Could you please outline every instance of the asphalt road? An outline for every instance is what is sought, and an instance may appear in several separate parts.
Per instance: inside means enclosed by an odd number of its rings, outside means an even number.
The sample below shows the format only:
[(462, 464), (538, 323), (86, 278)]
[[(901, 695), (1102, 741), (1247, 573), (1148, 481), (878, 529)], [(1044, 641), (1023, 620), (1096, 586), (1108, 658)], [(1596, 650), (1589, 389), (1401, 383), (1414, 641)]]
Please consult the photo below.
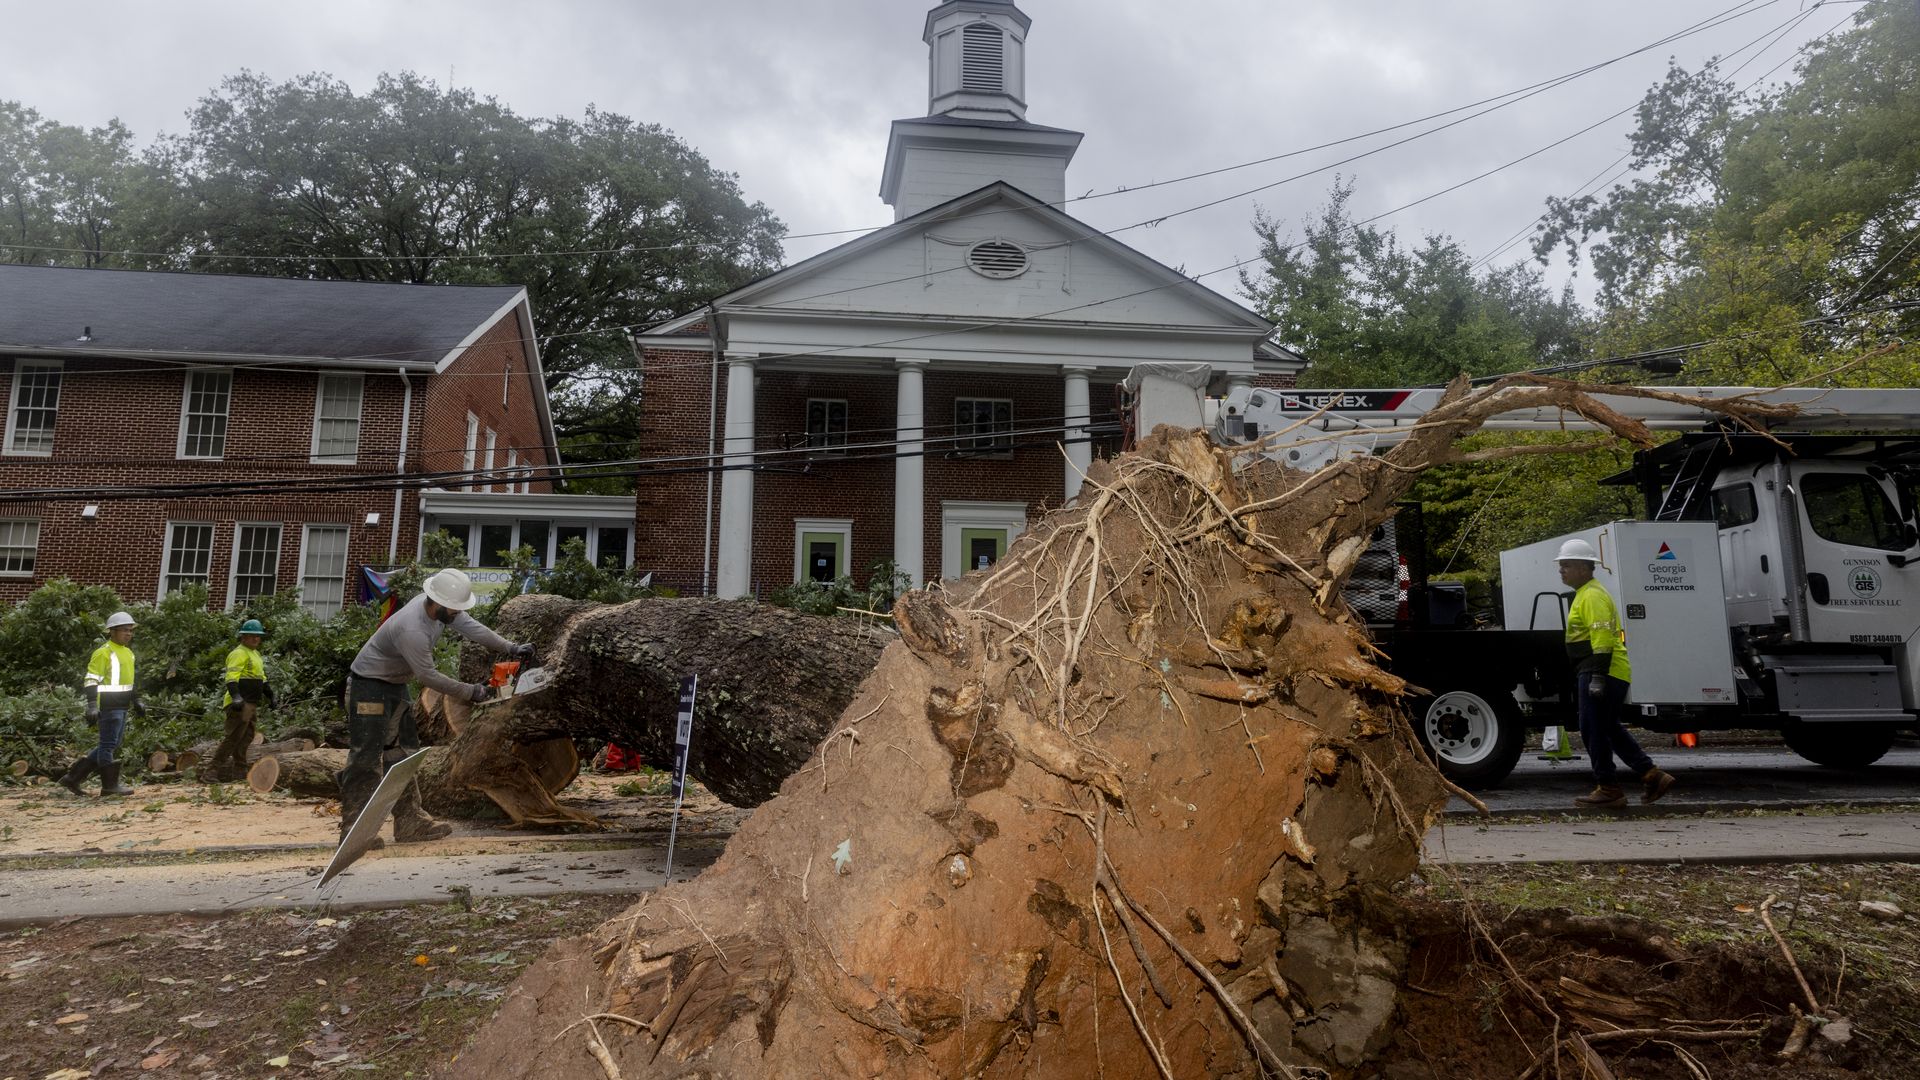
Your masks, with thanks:
[[(1656, 764), (1677, 776), (1677, 783), (1667, 797), (1653, 807), (1640, 807), (1635, 787), (1628, 790), (1633, 803), (1628, 813), (1701, 813), (1760, 808), (1785, 809), (1809, 806), (1866, 806), (1909, 803), (1920, 804), (1920, 747), (1899, 744), (1875, 765), (1856, 771), (1817, 766), (1783, 748), (1682, 749), (1666, 745), (1669, 737), (1636, 732)], [(1594, 781), (1583, 753), (1568, 761), (1548, 761), (1529, 751), (1504, 785), (1476, 792), (1495, 815), (1559, 814), (1576, 810), (1571, 799), (1591, 789)], [(1447, 815), (1476, 815), (1472, 808), (1456, 797), (1447, 807)]]

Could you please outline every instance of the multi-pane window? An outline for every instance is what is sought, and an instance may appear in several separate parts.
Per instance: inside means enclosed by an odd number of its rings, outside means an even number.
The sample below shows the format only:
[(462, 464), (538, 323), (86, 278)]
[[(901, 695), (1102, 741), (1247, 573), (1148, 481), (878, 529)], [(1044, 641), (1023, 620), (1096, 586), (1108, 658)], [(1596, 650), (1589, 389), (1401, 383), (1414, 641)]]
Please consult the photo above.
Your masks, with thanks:
[(27, 454), (49, 454), (53, 451), (54, 432), (61, 386), (62, 370), (59, 364), (18, 362), (13, 373), (13, 392), (7, 427), (7, 452)]
[(315, 424), (313, 458), (317, 463), (352, 464), (356, 461), (361, 419), (364, 378), (358, 375), (324, 374), (319, 377)]
[(348, 544), (348, 530), (346, 526), (308, 525), (305, 530), (301, 568), (300, 593), (302, 607), (317, 618), (328, 619), (339, 613), (343, 608)]
[(1012, 449), (1012, 402), (1007, 399), (963, 399), (955, 401), (955, 424), (953, 449), (957, 452), (982, 453), (1010, 453)]
[(488, 482), (484, 486), (485, 490), (492, 491), (494, 487), (493, 482), (496, 478), (494, 472), (496, 458), (497, 434), (494, 430), (489, 428), (485, 434), (485, 455), (484, 460), (485, 478)]
[(163, 567), (162, 596), (194, 584), (207, 585), (209, 581), (213, 541), (214, 526), (210, 523), (169, 522), (167, 544)]
[(232, 372), (227, 370), (196, 370), (188, 373), (181, 425), (179, 456), (186, 458), (217, 459), (224, 456), (225, 442), (232, 385)]
[(466, 431), (462, 467), (465, 474), (465, 489), (472, 490), (472, 474), (475, 468), (479, 434), (479, 418), (475, 415), (468, 412), (466, 420)]
[(229, 606), (236, 606), (256, 597), (271, 594), (276, 590), (281, 530), (280, 524), (241, 524), (237, 526)]
[(847, 401), (834, 399), (809, 399), (807, 403), (806, 444), (807, 448), (844, 448), (847, 442), (848, 424)]
[(0, 520), (0, 575), (25, 576), (32, 574), (36, 564), (39, 523), (36, 519)]

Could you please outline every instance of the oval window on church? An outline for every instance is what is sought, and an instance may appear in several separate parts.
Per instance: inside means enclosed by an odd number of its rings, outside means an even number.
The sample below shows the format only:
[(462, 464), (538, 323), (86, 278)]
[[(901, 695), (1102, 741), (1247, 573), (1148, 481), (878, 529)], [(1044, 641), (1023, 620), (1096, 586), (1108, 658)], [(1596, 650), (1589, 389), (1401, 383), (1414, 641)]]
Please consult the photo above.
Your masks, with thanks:
[(992, 239), (977, 243), (968, 250), (967, 260), (969, 267), (977, 273), (994, 278), (1009, 278), (1021, 275), (1029, 266), (1026, 250), (1017, 244), (1003, 239)]

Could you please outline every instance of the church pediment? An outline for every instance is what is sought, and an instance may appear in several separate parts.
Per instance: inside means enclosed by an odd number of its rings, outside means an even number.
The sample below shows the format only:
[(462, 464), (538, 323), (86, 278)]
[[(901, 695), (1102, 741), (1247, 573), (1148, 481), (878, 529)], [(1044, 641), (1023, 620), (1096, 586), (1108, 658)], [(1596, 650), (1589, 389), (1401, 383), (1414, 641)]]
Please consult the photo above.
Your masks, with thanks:
[(722, 307), (738, 312), (835, 312), (942, 319), (993, 318), (1050, 323), (1232, 330), (1263, 335), (1269, 327), (1258, 315), (1006, 184), (995, 184), (791, 267), (721, 300)]

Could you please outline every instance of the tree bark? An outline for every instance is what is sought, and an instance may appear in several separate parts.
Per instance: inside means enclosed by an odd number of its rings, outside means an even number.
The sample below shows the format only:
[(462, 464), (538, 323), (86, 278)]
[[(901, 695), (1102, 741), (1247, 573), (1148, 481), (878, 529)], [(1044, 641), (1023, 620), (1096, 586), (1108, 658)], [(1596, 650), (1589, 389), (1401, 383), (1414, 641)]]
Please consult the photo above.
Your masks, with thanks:
[[(523, 758), (509, 749), (559, 738), (591, 738), (614, 742), (662, 765), (674, 760), (679, 680), (697, 674), (701, 683), (687, 771), (725, 802), (754, 806), (770, 798), (825, 737), (894, 634), (868, 620), (820, 618), (739, 601), (648, 599), (612, 606), (532, 594), (504, 604), (496, 630), (512, 640), (532, 642), (554, 682), (545, 690), (474, 708), (469, 719), (451, 721), (453, 779), (485, 791), (517, 824), (593, 824), (593, 818), (556, 804), (543, 786), (530, 783)], [(461, 678), (480, 682), (498, 658), (470, 645), (462, 655)]]
[(1350, 1075), (1389, 1032), (1407, 941), (1379, 899), (1418, 864), (1421, 839), (1447, 794), (1398, 705), (1406, 684), (1385, 671), (1338, 593), (1359, 552), (1423, 467), (1459, 458), (1452, 442), (1498, 411), (1543, 405), (1574, 409), (1639, 439), (1647, 433), (1561, 382), (1510, 382), (1468, 397), (1462, 384), (1393, 452), (1301, 474), (1213, 447), (1200, 433), (1160, 430), (1136, 454), (1094, 466), (1076, 503), (1036, 524), (995, 568), (902, 599), (894, 612), (899, 635), (809, 759), (735, 834), (721, 859), (696, 879), (660, 890), (588, 936), (559, 943), (528, 971), (448, 1076), (499, 1078), (627, 1077), (1238, 1077)]

